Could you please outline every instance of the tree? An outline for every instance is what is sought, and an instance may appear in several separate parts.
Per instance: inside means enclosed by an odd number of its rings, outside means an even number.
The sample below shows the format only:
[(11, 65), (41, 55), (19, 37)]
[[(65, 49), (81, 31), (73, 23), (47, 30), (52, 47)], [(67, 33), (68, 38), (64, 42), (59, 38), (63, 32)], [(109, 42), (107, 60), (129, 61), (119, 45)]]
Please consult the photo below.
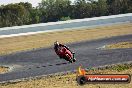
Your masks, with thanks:
[(75, 12), (75, 18), (78, 18), (76, 19), (80, 18), (84, 18), (86, 15), (87, 9), (86, 5), (87, 7), (86, 3), (87, 4), (85, 0), (78, 0), (76, 1), (75, 2), (75, 7), (76, 5)]
[(42, 12), (42, 16), (43, 14), (42, 19), (44, 19), (44, 22), (54, 21), (58, 21), (62, 16), (68, 16), (68, 12), (70, 5), (71, 2), (68, 0), (42, 0), (42, 1), (39, 6), (39, 7)]
[(33, 8), (31, 3), (25, 2), (27, 3), (22, 2), (13, 4), (3, 5), (0, 6), (0, 27), (14, 26), (21, 25), (33, 24), (43, 22), (50, 22), (62, 20), (75, 19), (79, 19), (84, 18), (101, 16), (106, 15), (110, 15), (126, 13), (131, 13), (132, 11), (132, 0), (75, 0), (75, 2), (71, 4), (71, 1), (69, 0), (42, 0), (42, 2), (35, 8)]
[(40, 17), (42, 13), (41, 14), (40, 10), (36, 9), (32, 9), (31, 11), (30, 9), (30, 23), (33, 24), (41, 22), (40, 21)]
[(101, 16), (109, 14), (108, 13), (108, 7), (106, 1), (107, 0), (98, 0), (97, 6), (98, 8), (98, 16)]
[(31, 25), (31, 21), (32, 19), (36, 19), (35, 22), (36, 20), (38, 24), (39, 19), (38, 21), (39, 16), (37, 17), (38, 16), (34, 16), (34, 18), (32, 17), (30, 17), (32, 13), (31, 14), (32, 9), (33, 9), (31, 4), (26, 2), (26, 3), (21, 2), (19, 3), (13, 4), (9, 4), (4, 6), (4, 5), (0, 7), (0, 18), (1, 24), (0, 22), (0, 27), (13, 26), (29, 24), (30, 23)]
[(130, 12), (128, 10), (131, 5), (132, 7), (132, 1), (130, 0), (110, 0), (112, 1), (108, 0), (107, 1), (108, 6), (109, 4), (109, 13), (112, 14), (118, 14)]

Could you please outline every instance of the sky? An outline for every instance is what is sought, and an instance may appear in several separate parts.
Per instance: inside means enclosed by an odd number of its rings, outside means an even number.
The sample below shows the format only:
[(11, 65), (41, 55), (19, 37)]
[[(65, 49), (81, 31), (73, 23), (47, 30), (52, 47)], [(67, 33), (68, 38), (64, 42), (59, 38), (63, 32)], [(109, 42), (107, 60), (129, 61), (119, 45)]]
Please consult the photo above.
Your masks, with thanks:
[[(38, 6), (38, 2), (39, 3), (43, 0), (0, 0), (0, 5), (5, 5), (11, 3), (16, 3), (23, 2), (27, 2), (32, 3), (33, 8), (34, 7)], [(73, 2), (75, 0), (70, 0)]]

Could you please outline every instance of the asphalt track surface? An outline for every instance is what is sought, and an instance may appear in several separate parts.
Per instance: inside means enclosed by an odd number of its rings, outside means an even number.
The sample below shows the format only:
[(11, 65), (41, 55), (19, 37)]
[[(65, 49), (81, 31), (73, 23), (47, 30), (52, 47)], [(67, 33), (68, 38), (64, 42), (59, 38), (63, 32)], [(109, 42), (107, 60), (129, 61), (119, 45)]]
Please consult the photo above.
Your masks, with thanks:
[(128, 49), (119, 49), (105, 50), (98, 48), (105, 45), (113, 43), (128, 41), (132, 41), (132, 35), (124, 35), (126, 36), (122, 36), (107, 38), (89, 41), (86, 41), (70, 44), (67, 45), (75, 52), (75, 56), (77, 59), (77, 61), (76, 62), (71, 64), (66, 61), (62, 59), (60, 60), (53, 50), (53, 47), (37, 49), (36, 50), (21, 52), (3, 56), (0, 56), (0, 65), (4, 65), (13, 66), (14, 68), (9, 73), (1, 74), (0, 75), (0, 82), (18, 79), (44, 75), (56, 73), (61, 72), (70, 71), (74, 70), (78, 68), (78, 66), (83, 65), (83, 67), (88, 68), (101, 66), (119, 63), (122, 63), (132, 61), (132, 48)]

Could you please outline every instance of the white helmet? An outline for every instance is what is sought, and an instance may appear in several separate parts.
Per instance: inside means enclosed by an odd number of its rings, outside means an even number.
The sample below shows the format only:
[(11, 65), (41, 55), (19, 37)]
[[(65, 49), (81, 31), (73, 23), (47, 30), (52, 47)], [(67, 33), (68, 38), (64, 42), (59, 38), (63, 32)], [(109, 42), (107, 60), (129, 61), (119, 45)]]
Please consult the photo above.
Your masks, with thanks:
[(59, 46), (59, 42), (57, 41), (55, 42), (54, 43), (55, 47), (56, 45)]

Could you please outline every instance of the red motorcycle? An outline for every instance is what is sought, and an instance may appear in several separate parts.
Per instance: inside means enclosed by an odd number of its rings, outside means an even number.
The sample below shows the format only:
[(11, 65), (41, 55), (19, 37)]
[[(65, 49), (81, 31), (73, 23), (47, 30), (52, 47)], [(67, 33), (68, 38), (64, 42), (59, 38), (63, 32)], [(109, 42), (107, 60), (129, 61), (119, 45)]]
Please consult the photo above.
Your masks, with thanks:
[(59, 56), (60, 57), (61, 57), (66, 60), (70, 62), (71, 63), (75, 62), (76, 60), (74, 56), (75, 53), (73, 53), (69, 50), (64, 47), (58, 47), (58, 52), (57, 52)]

